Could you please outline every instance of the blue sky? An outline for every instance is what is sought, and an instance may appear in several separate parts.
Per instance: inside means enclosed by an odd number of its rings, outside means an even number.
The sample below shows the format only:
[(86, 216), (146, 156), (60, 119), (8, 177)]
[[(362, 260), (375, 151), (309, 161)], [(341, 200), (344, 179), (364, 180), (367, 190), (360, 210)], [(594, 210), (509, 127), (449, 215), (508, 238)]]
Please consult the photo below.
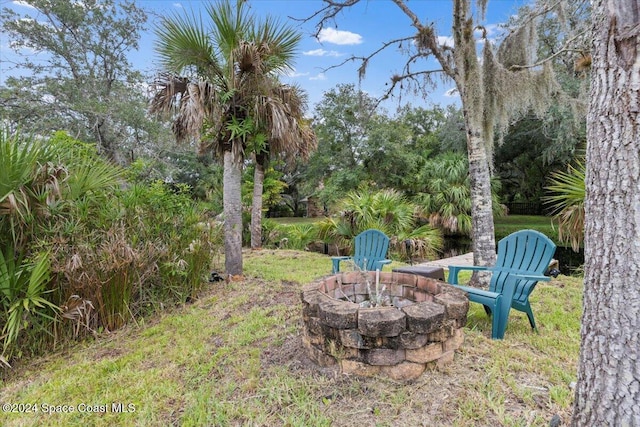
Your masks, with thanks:
[[(277, 17), (302, 31), (303, 38), (293, 72), (283, 80), (297, 83), (309, 93), (309, 109), (322, 99), (322, 94), (340, 83), (358, 83), (357, 64), (353, 63), (329, 70), (327, 68), (341, 63), (352, 55), (366, 56), (382, 46), (384, 42), (395, 38), (406, 37), (414, 33), (409, 20), (396, 5), (387, 0), (363, 0), (356, 6), (339, 15), (331, 27), (326, 28), (315, 38), (317, 19), (304, 23), (297, 22), (288, 18), (307, 18), (323, 7), (322, 0), (250, 0), (249, 4), (258, 16), (270, 14)], [(149, 12), (149, 30), (142, 35), (140, 50), (130, 56), (135, 67), (151, 75), (159, 70), (153, 47), (155, 37), (152, 30), (163, 15), (178, 13), (205, 12), (203, 7), (209, 0), (136, 0), (136, 4)], [(401, 72), (404, 55), (396, 48), (391, 48), (371, 62), (360, 88), (374, 97), (382, 95), (391, 75)], [(452, 0), (410, 0), (407, 5), (425, 22), (434, 22), (443, 43), (447, 43), (451, 36)], [(490, 30), (490, 36), (496, 36), (499, 30), (498, 25), (515, 13), (524, 0), (490, 0), (486, 19), (483, 24)], [(454, 86), (451, 82), (441, 82), (426, 101), (407, 94), (402, 97), (404, 102), (440, 105), (457, 102), (457, 97), (446, 92)], [(3, 0), (1, 5), (13, 7), (21, 12), (30, 10), (18, 1)], [(0, 47), (0, 58), (4, 64), (8, 56), (7, 42), (3, 36)], [(436, 63), (423, 60), (423, 69), (439, 68)], [(385, 104), (386, 109), (394, 110), (398, 104), (397, 99)], [(7, 71), (0, 68), (0, 74)]]

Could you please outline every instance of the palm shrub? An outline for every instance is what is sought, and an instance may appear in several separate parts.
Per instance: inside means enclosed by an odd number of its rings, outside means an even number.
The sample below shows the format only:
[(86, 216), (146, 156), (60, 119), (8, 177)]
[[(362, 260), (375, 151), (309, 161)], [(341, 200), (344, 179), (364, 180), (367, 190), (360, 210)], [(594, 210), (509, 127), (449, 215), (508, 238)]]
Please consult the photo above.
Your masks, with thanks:
[(318, 234), (318, 227), (314, 224), (309, 223), (289, 224), (282, 224), (270, 219), (264, 219), (262, 222), (262, 243), (264, 247), (300, 250), (308, 250), (311, 244), (319, 241)]
[[(136, 184), (114, 191), (108, 204), (104, 204), (75, 229), (73, 248), (57, 244), (55, 271), (62, 277), (59, 288), (61, 305), (68, 308), (63, 311), (63, 319), (69, 319), (72, 325), (77, 325), (78, 317), (70, 315), (80, 303), (87, 302), (84, 306), (95, 310), (83, 324), (83, 332), (117, 329), (130, 320), (175, 302), (183, 303), (195, 297), (205, 284), (213, 257), (219, 244), (219, 226), (208, 219), (205, 206), (194, 202), (187, 187), (180, 186), (176, 189), (158, 181), (148, 185)], [(78, 335), (77, 329), (72, 328), (74, 336)]]
[(218, 226), (210, 220), (205, 206), (193, 202), (187, 187), (171, 188), (159, 182), (148, 185), (125, 185), (123, 170), (102, 159), (93, 146), (81, 143), (63, 133), (55, 133), (43, 144), (36, 140), (5, 132), (0, 134), (0, 271), (0, 321), (3, 345), (2, 360), (46, 349), (53, 343), (90, 333), (118, 328), (129, 320), (168, 303), (183, 302), (196, 295), (206, 281), (213, 255), (220, 242)]
[(60, 192), (59, 185), (59, 180), (61, 169), (55, 166), (50, 162), (53, 156), (46, 146), (30, 137), (24, 137), (17, 133), (11, 134), (3, 128), (0, 132), (0, 243), (4, 249), (9, 246), (17, 248), (20, 253), (29, 240), (29, 234), (46, 216), (44, 207), (48, 205), (55, 205)]
[(262, 222), (262, 242), (263, 246), (272, 248), (281, 246), (282, 239), (285, 238), (286, 231), (285, 231), (287, 227), (286, 224), (281, 224), (271, 219), (266, 218)]
[(16, 349), (15, 345), (24, 329), (30, 327), (50, 335), (50, 326), (55, 320), (54, 316), (60, 309), (44, 297), (47, 292), (46, 288), (49, 281), (49, 253), (41, 253), (35, 256), (33, 260), (23, 260), (22, 256), (15, 257), (12, 248), (8, 248), (6, 255), (0, 250), (0, 305), (4, 322), (2, 330), (2, 360), (8, 364), (7, 360)]
[[(458, 234), (470, 236), (472, 227), (471, 213), (472, 207), (470, 181), (468, 169), (468, 160), (464, 154), (453, 152), (447, 152), (426, 161), (415, 181), (417, 183), (415, 190), (417, 194), (415, 200), (423, 209), (431, 225), (439, 227), (447, 234)], [(505, 209), (500, 203), (497, 194), (499, 187), (499, 181), (495, 179), (492, 182), (492, 203), (494, 216), (504, 215)]]
[[(48, 167), (65, 171), (57, 183), (59, 199), (56, 204), (47, 203), (47, 219), (32, 235), (32, 246), (47, 247), (52, 253), (51, 265), (53, 280), (50, 285), (54, 300), (61, 310), (59, 318), (60, 325), (56, 325), (56, 339), (62, 339), (68, 331), (67, 326), (69, 322), (76, 327), (78, 306), (86, 307), (83, 313), (84, 325), (87, 330), (113, 330), (123, 325), (129, 318), (131, 302), (134, 296), (133, 289), (143, 267), (133, 260), (148, 259), (123, 237), (127, 234), (122, 228), (117, 194), (123, 183), (124, 171), (101, 158), (93, 145), (80, 142), (61, 132), (56, 132), (48, 141), (53, 160)], [(77, 327), (73, 335), (78, 335)]]
[(318, 227), (314, 224), (306, 223), (283, 225), (278, 229), (282, 232), (279, 242), (279, 247), (288, 249), (307, 250), (310, 244), (318, 241)]
[(35, 139), (1, 129), (0, 134), (0, 322), (2, 326), (2, 359), (6, 364), (12, 355), (21, 353), (16, 343), (28, 341), (25, 333), (48, 331), (59, 308), (45, 297), (49, 290), (49, 253), (31, 245), (34, 231), (44, 226), (58, 215), (62, 191), (60, 183), (66, 176), (64, 169), (53, 163), (54, 158), (52, 150)]
[(46, 236), (57, 234), (57, 230), (72, 229), (69, 222), (65, 221), (74, 197), (81, 197), (84, 192), (91, 190), (91, 182), (82, 178), (82, 171), (73, 174), (59, 158), (64, 150), (56, 144), (56, 134), (47, 145), (32, 137), (1, 130), (0, 136), (0, 262), (1, 313), (0, 320), (2, 324), (3, 356), (5, 360), (16, 354), (21, 354), (29, 345), (21, 345), (19, 349), (17, 344), (31, 341), (42, 342), (32, 338), (42, 333), (51, 334), (59, 309), (52, 299), (52, 288), (49, 245)]
[(558, 237), (560, 241), (565, 243), (569, 242), (573, 250), (577, 252), (582, 244), (584, 237), (584, 230), (585, 212), (584, 208), (585, 192), (585, 164), (579, 160), (575, 166), (569, 165), (566, 171), (557, 171), (553, 173), (550, 178), (550, 184), (545, 188), (549, 193), (544, 199), (546, 203), (553, 207), (553, 219), (558, 225)]
[(398, 191), (386, 189), (378, 191), (362, 190), (350, 192), (338, 203), (339, 214), (317, 223), (318, 237), (326, 243), (337, 245), (339, 252), (353, 252), (353, 238), (361, 232), (371, 228), (380, 230), (390, 237), (390, 252), (398, 256), (418, 256), (424, 258), (433, 256), (441, 249), (443, 242), (440, 231), (427, 224), (423, 225), (419, 224), (421, 212), (417, 205), (410, 201)]
[(170, 187), (159, 180), (149, 185), (136, 185), (122, 195), (125, 208), (124, 220), (129, 229), (136, 230), (141, 241), (152, 242), (156, 253), (150, 255), (157, 257), (158, 275), (141, 290), (143, 299), (148, 304), (155, 304), (162, 301), (174, 301), (185, 302), (195, 297), (206, 281), (213, 257), (221, 254), (217, 250), (221, 244), (221, 224), (209, 218), (209, 213), (205, 204), (194, 202), (190, 196), (190, 188), (185, 185)]

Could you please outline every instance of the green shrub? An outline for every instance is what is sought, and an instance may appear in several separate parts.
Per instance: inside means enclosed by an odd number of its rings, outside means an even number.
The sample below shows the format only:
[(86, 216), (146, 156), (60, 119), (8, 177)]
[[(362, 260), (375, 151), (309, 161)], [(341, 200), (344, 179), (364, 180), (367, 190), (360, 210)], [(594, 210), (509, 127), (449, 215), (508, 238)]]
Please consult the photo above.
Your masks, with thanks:
[(419, 225), (421, 211), (417, 205), (408, 200), (400, 193), (394, 190), (383, 190), (374, 192), (362, 190), (355, 192), (350, 192), (338, 204), (340, 210), (338, 216), (331, 217), (316, 223), (317, 237), (325, 243), (334, 244), (344, 252), (349, 252), (353, 250), (353, 238), (363, 231), (372, 228), (380, 230), (390, 237), (390, 252), (392, 256), (403, 258), (414, 256), (425, 258), (434, 256), (436, 252), (442, 248), (443, 242), (440, 231), (428, 225)]
[(280, 241), (280, 247), (286, 249), (307, 250), (309, 245), (320, 240), (318, 235), (319, 229), (315, 224), (307, 223), (297, 223), (299, 224), (281, 225), (280, 228), (284, 234)]
[[(431, 225), (441, 228), (446, 234), (471, 236), (472, 227), (471, 212), (472, 208), (471, 195), (471, 187), (468, 169), (468, 158), (461, 153), (447, 152), (426, 161), (415, 181), (420, 184), (414, 186), (417, 193), (415, 200), (421, 207)], [(491, 181), (493, 214), (497, 217), (505, 215), (505, 207), (499, 203), (498, 192), (501, 185), (497, 179)]]
[(264, 218), (262, 221), (262, 233), (263, 247), (273, 248), (282, 247), (283, 239), (287, 237), (287, 226), (281, 224), (277, 222), (272, 219)]
[(158, 181), (147, 184), (126, 184), (124, 171), (102, 159), (93, 146), (77, 141), (63, 133), (57, 132), (44, 144), (29, 138), (3, 132), (0, 138), (0, 319), (3, 344), (2, 360), (6, 362), (12, 357), (39, 352), (58, 342), (105, 330), (117, 329), (132, 319), (169, 304), (185, 302), (196, 296), (205, 283), (221, 239), (219, 225), (210, 219), (206, 207), (192, 199), (189, 187), (185, 185), (167, 185)]

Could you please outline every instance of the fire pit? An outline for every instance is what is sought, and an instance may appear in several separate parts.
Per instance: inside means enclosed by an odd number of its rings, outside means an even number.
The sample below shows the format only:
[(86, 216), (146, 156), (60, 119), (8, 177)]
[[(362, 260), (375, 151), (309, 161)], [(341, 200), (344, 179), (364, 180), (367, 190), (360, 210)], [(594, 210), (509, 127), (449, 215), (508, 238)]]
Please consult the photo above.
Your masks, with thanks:
[(455, 351), (464, 341), (463, 328), (465, 324), (469, 303), (465, 293), (443, 282), (430, 278), (403, 273), (359, 272), (355, 271), (330, 276), (306, 285), (301, 293), (304, 326), (303, 343), (311, 360), (322, 366), (339, 364), (342, 372), (365, 376), (385, 375), (395, 380), (406, 381), (419, 377), (428, 366), (442, 366), (453, 361)]

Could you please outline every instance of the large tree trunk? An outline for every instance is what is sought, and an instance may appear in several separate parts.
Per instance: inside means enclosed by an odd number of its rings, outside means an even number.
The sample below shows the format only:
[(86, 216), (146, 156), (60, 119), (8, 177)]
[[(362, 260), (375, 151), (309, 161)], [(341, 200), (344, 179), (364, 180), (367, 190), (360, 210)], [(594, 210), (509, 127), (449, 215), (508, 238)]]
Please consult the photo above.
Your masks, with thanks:
[[(454, 5), (454, 24), (453, 33), (456, 47), (454, 58), (458, 72), (453, 76), (461, 98), (466, 130), (469, 165), (470, 187), (472, 206), (472, 245), (474, 265), (483, 266), (494, 266), (496, 261), (495, 242), (495, 236), (492, 207), (490, 158), (487, 153), (487, 146), (491, 145), (494, 141), (483, 141), (487, 132), (483, 132), (484, 108), (485, 104), (484, 100), (482, 70), (479, 65), (474, 35), (474, 26), (471, 17), (469, 0), (455, 0)], [(472, 284), (480, 287), (488, 286), (489, 277), (485, 275), (473, 276)]]
[(260, 161), (259, 156), (256, 157), (254, 176), (253, 196), (251, 218), (251, 249), (260, 249), (262, 242), (262, 215), (263, 193), (263, 187), (265, 176), (265, 168), (263, 162)]
[(587, 165), (585, 211), (585, 269), (583, 311), (579, 368), (572, 424), (576, 426), (640, 426), (640, 39), (640, 3), (636, 0), (594, 0), (593, 5), (593, 25), (594, 37), (590, 103), (587, 125)]
[(224, 225), (225, 267), (226, 274), (234, 276), (243, 274), (242, 245), (242, 214), (241, 191), (242, 160), (235, 157), (232, 151), (224, 151), (224, 158), (223, 181), (223, 203)]
[[(467, 119), (467, 143), (469, 164), (470, 192), (472, 204), (472, 245), (474, 265), (483, 266), (495, 266), (496, 256), (495, 231), (493, 217), (491, 185), (490, 187), (491, 177), (486, 147), (481, 135), (481, 127), (473, 123), (473, 119)], [(483, 278), (481, 283), (488, 284), (488, 278)]]

